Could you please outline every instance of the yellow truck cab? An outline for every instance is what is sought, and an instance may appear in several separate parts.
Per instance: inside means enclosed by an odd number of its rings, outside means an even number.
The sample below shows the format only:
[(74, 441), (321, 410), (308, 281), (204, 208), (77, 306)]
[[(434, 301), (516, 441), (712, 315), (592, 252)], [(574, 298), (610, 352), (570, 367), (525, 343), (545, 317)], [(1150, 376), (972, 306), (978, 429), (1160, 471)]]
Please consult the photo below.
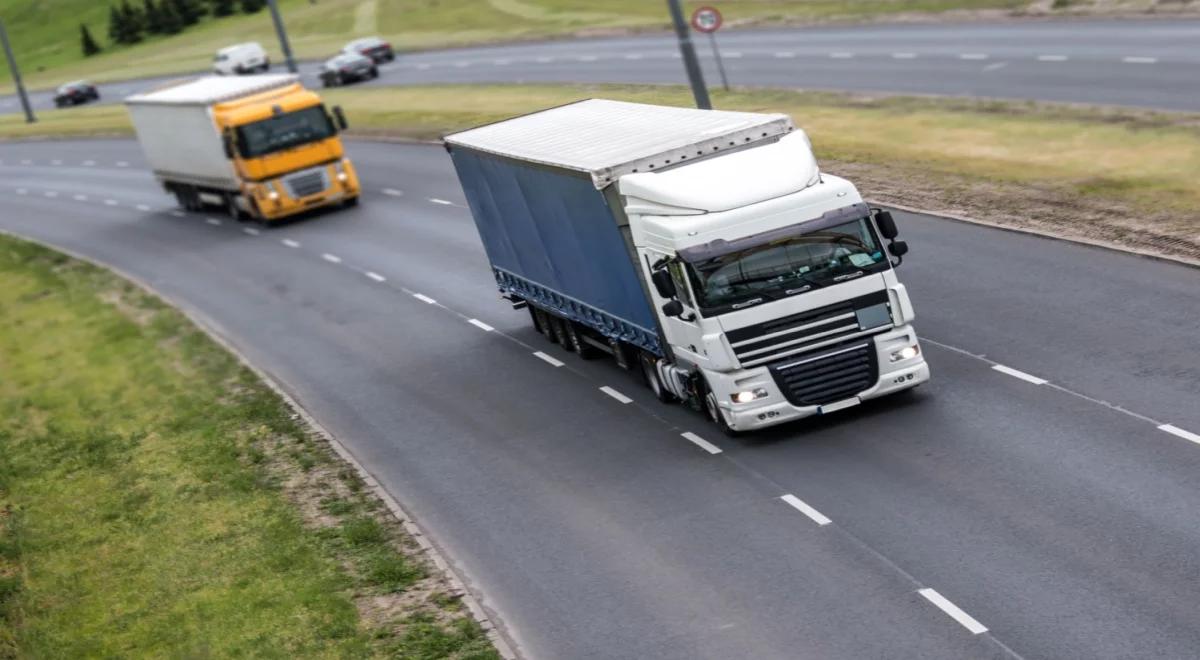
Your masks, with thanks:
[(262, 75), (242, 78), (205, 77), (125, 99), (137, 136), (157, 178), (185, 209), (197, 210), (208, 204), (223, 206), (231, 215), (272, 221), (322, 206), (356, 204), (361, 188), (338, 134), (347, 124), (339, 107), (327, 110), (318, 94), (303, 87), (296, 75)]

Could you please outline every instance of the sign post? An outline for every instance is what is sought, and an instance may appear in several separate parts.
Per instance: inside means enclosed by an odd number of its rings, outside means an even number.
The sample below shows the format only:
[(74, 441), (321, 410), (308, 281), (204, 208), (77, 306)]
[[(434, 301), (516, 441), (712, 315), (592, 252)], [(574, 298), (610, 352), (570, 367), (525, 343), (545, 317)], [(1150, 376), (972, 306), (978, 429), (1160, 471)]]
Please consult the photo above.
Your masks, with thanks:
[(715, 38), (716, 31), (721, 27), (723, 20), (721, 13), (716, 8), (705, 6), (695, 10), (691, 19), (691, 24), (698, 32), (707, 33), (709, 37), (711, 46), (721, 79), (724, 90), (729, 92), (729, 85), (724, 65)]
[(0, 41), (9, 64), (15, 88), (26, 116), (27, 123), (35, 123), (36, 119), (26, 93), (15, 57), (11, 48), (3, 21), (0, 21)]
[(679, 0), (667, 0), (668, 6), (679, 42), (680, 52), (693, 93), (697, 109), (712, 109), (711, 103), (700, 66), (695, 51)]

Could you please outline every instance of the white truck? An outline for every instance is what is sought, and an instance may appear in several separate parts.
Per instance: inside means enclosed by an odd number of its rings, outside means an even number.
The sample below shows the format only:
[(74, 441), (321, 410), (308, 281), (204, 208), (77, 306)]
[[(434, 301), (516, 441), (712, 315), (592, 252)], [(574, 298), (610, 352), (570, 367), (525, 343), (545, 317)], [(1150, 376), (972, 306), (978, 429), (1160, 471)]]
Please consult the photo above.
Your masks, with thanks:
[(695, 110), (592, 99), (456, 133), (444, 138), (503, 296), (518, 308), (527, 308), (537, 330), (583, 356), (607, 351), (626, 369), (638, 366), (654, 394), (662, 401), (680, 400), (705, 413), (723, 431), (731, 434), (849, 408), (865, 400), (916, 387), (931, 377), (915, 331), (913, 306), (895, 271), (907, 249), (889, 212), (868, 207), (850, 181), (819, 172), (807, 136), (784, 115)]

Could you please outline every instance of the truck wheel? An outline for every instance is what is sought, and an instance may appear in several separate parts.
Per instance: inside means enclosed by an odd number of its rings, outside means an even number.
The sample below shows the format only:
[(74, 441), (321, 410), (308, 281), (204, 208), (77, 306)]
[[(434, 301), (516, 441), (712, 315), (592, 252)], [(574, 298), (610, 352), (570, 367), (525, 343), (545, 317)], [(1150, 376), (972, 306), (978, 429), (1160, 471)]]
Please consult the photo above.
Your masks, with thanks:
[(648, 353), (642, 353), (639, 358), (643, 379), (654, 395), (660, 402), (667, 403), (672, 403), (678, 399), (665, 387), (661, 381), (656, 364), (658, 358)]
[(231, 193), (226, 193), (225, 198), (225, 202), (226, 211), (231, 218), (239, 222), (247, 221), (251, 219), (250, 215), (241, 209), (237, 202), (237, 196)]
[(528, 305), (530, 315), (533, 326), (537, 332), (543, 335), (547, 335), (548, 331), (545, 312), (532, 305)]
[(595, 358), (598, 355), (596, 349), (584, 340), (584, 336), (578, 325), (572, 321), (565, 321), (565, 327), (569, 343), (568, 347), (583, 359), (588, 360)]
[(567, 332), (566, 325), (567, 321), (552, 315), (550, 327), (553, 329), (553, 341), (566, 348), (570, 348), (570, 341)]
[(718, 406), (715, 394), (705, 385), (705, 412), (710, 421), (712, 421), (723, 434), (729, 437), (738, 437), (741, 433), (731, 428), (726, 421)]

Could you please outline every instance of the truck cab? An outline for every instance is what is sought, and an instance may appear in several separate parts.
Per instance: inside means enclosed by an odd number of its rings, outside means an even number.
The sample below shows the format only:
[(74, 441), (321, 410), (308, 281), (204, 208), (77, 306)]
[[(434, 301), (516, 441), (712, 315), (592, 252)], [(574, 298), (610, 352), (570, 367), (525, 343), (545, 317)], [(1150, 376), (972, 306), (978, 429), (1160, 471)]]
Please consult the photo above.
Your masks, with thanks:
[[(819, 173), (805, 134), (796, 131), (774, 143), (732, 153), (679, 168), (626, 175), (618, 182), (640, 266), (650, 289), (672, 357), (660, 366), (664, 384), (682, 399), (690, 395), (687, 379), (700, 378), (705, 410), (721, 427), (736, 431), (832, 411), (925, 382), (930, 378), (912, 322), (914, 314), (906, 289), (897, 278), (893, 263), (907, 250), (903, 243), (884, 243), (897, 237), (891, 216), (872, 212), (850, 181)], [(756, 172), (751, 180), (741, 174)]]

